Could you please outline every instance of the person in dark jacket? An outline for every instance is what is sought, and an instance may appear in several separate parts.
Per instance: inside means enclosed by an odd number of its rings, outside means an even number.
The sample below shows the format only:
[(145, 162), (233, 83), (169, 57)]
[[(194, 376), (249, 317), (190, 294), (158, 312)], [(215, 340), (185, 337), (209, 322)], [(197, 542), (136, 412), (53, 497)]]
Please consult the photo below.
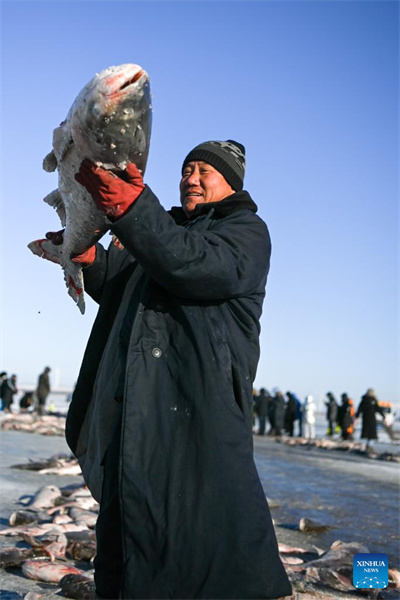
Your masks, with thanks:
[(285, 404), (284, 397), (281, 391), (277, 391), (273, 399), (273, 407), (274, 405), (273, 414), (273, 420), (274, 426), (271, 432), (271, 436), (272, 435), (280, 437), (284, 428), (285, 412)]
[(338, 404), (332, 392), (328, 392), (327, 395), (328, 401), (324, 403), (327, 405), (327, 416), (328, 426), (327, 435), (332, 436), (335, 432), (338, 414)]
[(9, 378), (4, 379), (1, 385), (0, 393), (2, 402), (2, 405), (4, 412), (11, 412), (11, 406), (13, 402), (14, 395), (18, 393), (17, 384), (17, 377), (14, 373)]
[(362, 415), (362, 427), (361, 438), (367, 440), (366, 448), (368, 448), (371, 440), (374, 440), (378, 438), (377, 433), (376, 413), (379, 413), (384, 419), (385, 415), (384, 410), (379, 406), (377, 397), (374, 390), (370, 388), (367, 390), (366, 394), (362, 396), (356, 415), (356, 420)]
[(209, 141), (195, 147), (184, 159), (180, 189), (181, 207), (165, 211), (133, 163), (127, 165), (122, 178), (84, 160), (76, 177), (108, 217), (111, 231), (119, 240), (118, 247), (112, 243), (106, 251), (100, 243), (74, 259), (84, 265), (85, 290), (100, 304), (68, 413), (66, 428), (67, 442), (78, 459), (88, 486), (101, 505), (96, 531), (95, 585), (99, 598), (231, 598), (274, 598), (291, 594), (291, 586), (281, 562), (271, 516), (254, 462), (252, 447), (252, 392), (259, 355), (259, 324), (270, 258), (270, 240), (266, 224), (256, 215), (257, 207), (247, 192), (242, 190), (245, 166), (244, 146), (234, 141)]
[(285, 406), (285, 430), (291, 438), (294, 434), (294, 423), (297, 418), (297, 404), (294, 395), (290, 392), (286, 393), (287, 398), (287, 402)]
[(266, 422), (266, 418), (268, 414), (268, 410), (269, 402), (271, 401), (271, 397), (269, 393), (263, 388), (261, 388), (259, 393), (256, 399), (256, 413), (258, 417), (259, 421), (259, 428), (257, 434), (260, 435), (264, 435), (265, 431)]
[(37, 411), (39, 415), (43, 415), (45, 412), (45, 408), (46, 400), (50, 392), (50, 381), (49, 374), (51, 370), (50, 367), (45, 367), (44, 371), (39, 375), (37, 388), (35, 393), (37, 400)]
[(303, 412), (302, 408), (303, 408), (302, 404), (297, 396), (293, 393), (292, 392), (292, 397), (294, 398), (296, 405), (296, 419), (298, 423), (298, 437), (302, 437), (303, 433), (303, 427), (302, 429), (303, 421)]
[(6, 371), (2, 371), (1, 373), (0, 371), (0, 392), (1, 406), (0, 410), (3, 411), (5, 407), (5, 402), (3, 398), (3, 384), (7, 379), (7, 373)]
[(21, 398), (19, 402), (20, 410), (21, 413), (26, 413), (32, 406), (34, 401), (33, 397), (35, 392), (31, 391), (29, 392), (25, 392), (23, 396)]
[(347, 393), (343, 393), (341, 396), (342, 405), (338, 407), (338, 422), (341, 428), (341, 436), (343, 440), (353, 440), (354, 422), (355, 414), (354, 407), (352, 399), (349, 398)]

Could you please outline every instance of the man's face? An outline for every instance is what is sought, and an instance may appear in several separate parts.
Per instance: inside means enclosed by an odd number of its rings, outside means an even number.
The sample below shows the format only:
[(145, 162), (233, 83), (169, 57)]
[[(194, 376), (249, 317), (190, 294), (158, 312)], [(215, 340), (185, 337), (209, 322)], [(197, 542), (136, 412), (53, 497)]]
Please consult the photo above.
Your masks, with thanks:
[(198, 161), (190, 162), (185, 166), (180, 184), (180, 198), (181, 204), (186, 215), (190, 216), (196, 205), (200, 203), (206, 203), (217, 202), (235, 193), (235, 192), (220, 172), (206, 162)]

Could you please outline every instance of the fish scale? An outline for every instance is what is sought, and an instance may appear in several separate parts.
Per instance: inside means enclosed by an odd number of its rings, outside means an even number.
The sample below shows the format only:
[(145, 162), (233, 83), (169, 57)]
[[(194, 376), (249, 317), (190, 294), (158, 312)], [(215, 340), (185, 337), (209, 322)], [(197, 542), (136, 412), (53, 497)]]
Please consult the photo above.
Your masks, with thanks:
[(69, 294), (77, 304), (82, 314), (85, 310), (84, 287), (82, 267), (71, 260), (71, 256), (82, 254), (99, 240), (109, 228), (110, 223), (102, 211), (97, 208), (87, 190), (74, 179), (83, 160), (87, 159), (99, 166), (114, 171), (123, 171), (128, 163), (134, 162), (143, 175), (146, 167), (150, 143), (151, 125), (151, 96), (149, 76), (138, 64), (125, 64), (111, 67), (94, 76), (78, 95), (70, 109), (66, 118), (53, 132), (53, 148), (43, 161), (43, 169), (48, 172), (58, 171), (58, 188), (47, 195), (43, 200), (56, 210), (64, 229), (62, 245), (55, 245), (47, 239), (38, 239), (28, 244), (28, 248), (36, 255), (61, 265)]

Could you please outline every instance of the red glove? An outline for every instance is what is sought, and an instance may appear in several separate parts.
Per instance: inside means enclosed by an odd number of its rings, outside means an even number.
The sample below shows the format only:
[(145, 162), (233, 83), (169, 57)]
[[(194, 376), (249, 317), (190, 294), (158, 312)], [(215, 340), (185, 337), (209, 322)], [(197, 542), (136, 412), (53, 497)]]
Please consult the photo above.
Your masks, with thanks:
[[(96, 249), (94, 245), (82, 254), (70, 257), (73, 262), (81, 264), (83, 266), (88, 266), (92, 264), (95, 260), (96, 256)], [(63, 237), (64, 229), (57, 232), (50, 232), (46, 233), (46, 238), (52, 242), (56, 246), (63, 244)]]
[(96, 166), (85, 159), (80, 166), (79, 172), (75, 175), (75, 179), (90, 193), (97, 207), (105, 213), (110, 219), (115, 220), (122, 216), (139, 196), (145, 187), (142, 176), (140, 172), (134, 163), (129, 163), (124, 171), (119, 176), (112, 172)]

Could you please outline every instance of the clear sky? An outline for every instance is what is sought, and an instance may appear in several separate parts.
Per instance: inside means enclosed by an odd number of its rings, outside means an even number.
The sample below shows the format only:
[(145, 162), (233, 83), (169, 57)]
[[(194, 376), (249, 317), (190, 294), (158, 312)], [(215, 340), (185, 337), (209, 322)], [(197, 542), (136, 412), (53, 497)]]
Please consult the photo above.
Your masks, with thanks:
[(76, 95), (95, 73), (115, 64), (138, 63), (149, 73), (153, 96), (153, 128), (146, 180), (166, 209), (179, 203), (178, 186), (182, 161), (188, 151), (203, 140), (232, 138), (245, 144), (247, 160), (245, 186), (259, 207), (259, 213), (269, 226), (273, 246), (271, 266), (262, 320), (261, 355), (255, 386), (293, 391), (301, 398), (312, 393), (320, 404), (326, 392), (347, 393), (357, 402), (368, 387), (374, 387), (381, 400), (399, 401), (398, 305), (399, 81), (399, 3), (395, 1), (203, 1), (37, 1), (1, 0), (2, 78), (1, 348), (0, 369), (17, 373), (20, 383), (33, 384), (46, 364), (52, 367), (52, 385), (73, 386), (97, 308), (89, 297), (84, 317), (67, 294), (60, 267), (31, 255), (27, 243), (61, 227), (56, 213), (41, 200), (57, 186), (57, 175), (42, 171), (42, 160), (51, 148), (53, 129), (64, 119)]

